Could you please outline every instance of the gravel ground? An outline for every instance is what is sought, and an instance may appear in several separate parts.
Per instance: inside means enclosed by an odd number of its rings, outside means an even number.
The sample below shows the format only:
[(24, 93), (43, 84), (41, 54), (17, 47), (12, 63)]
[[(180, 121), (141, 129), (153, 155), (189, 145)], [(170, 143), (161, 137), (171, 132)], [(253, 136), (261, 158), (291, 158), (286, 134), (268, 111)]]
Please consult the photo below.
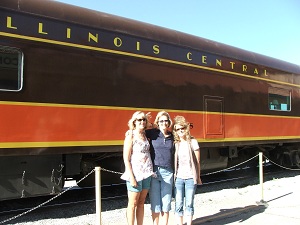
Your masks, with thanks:
[[(293, 225), (300, 224), (300, 216), (299, 212), (300, 208), (300, 171), (286, 171), (279, 174), (274, 175), (265, 175), (263, 189), (263, 199), (260, 185), (258, 185), (258, 178), (232, 181), (210, 185), (199, 186), (195, 199), (195, 206), (194, 224), (216, 225), (231, 224), (264, 224), (281, 225), (286, 224)], [(95, 224), (96, 219), (94, 202), (73, 205), (62, 208), (39, 209), (26, 215), (9, 222), (5, 224), (32, 225), (40, 225), (44, 224), (51, 225), (88, 225)], [(126, 219), (125, 215), (127, 200), (119, 200), (112, 202), (102, 202), (102, 225), (122, 224), (126, 224)], [(144, 225), (151, 225), (151, 218), (150, 205), (148, 200), (145, 205), (145, 214)], [(173, 212), (171, 212), (169, 224), (175, 224)], [(174, 209), (174, 202), (172, 202), (172, 209)], [(5, 219), (0, 217), (0, 222)], [(256, 204), (266, 202), (267, 204)]]

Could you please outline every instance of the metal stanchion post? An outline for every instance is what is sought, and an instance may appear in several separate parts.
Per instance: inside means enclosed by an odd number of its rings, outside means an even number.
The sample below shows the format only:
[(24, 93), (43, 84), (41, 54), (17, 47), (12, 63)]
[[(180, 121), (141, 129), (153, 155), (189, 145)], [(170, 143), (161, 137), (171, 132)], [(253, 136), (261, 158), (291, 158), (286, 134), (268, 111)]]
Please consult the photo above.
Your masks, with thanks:
[(96, 225), (101, 225), (101, 168), (99, 167), (95, 167), (95, 182), (96, 200)]
[(263, 156), (262, 152), (259, 152), (259, 178), (261, 190), (261, 202), (265, 201), (264, 200), (264, 196), (263, 181)]
[(260, 202), (257, 202), (258, 205), (263, 205), (267, 206), (267, 204), (264, 200), (264, 195), (263, 180), (263, 153), (261, 152), (259, 152), (259, 180), (261, 192), (261, 198)]

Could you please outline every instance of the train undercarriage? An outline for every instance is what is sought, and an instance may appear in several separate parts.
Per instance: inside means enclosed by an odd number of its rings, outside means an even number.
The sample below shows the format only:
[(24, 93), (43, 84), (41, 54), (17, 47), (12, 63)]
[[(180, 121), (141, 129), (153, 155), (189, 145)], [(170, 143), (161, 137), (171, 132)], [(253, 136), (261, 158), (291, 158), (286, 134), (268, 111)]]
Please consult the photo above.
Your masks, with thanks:
[[(0, 174), (0, 200), (22, 198), (46, 195), (54, 195), (60, 193), (64, 186), (64, 179), (75, 179), (80, 187), (94, 186), (95, 182), (94, 174), (87, 175), (97, 166), (102, 167), (101, 176), (101, 184), (106, 185), (124, 182), (120, 179), (120, 175), (124, 170), (124, 166), (121, 151), (114, 153), (73, 154), (65, 155), (24, 156), (18, 156), (0, 157), (0, 163), (1, 167)], [(261, 151), (269, 159), (273, 162), (283, 167), (292, 168), (300, 168), (300, 145), (297, 143), (293, 144), (276, 144), (248, 146), (233, 146), (227, 147), (201, 148), (201, 173), (204, 174), (229, 168), (245, 161), (255, 156)], [(258, 161), (253, 161), (253, 165), (258, 164)]]
[[(294, 144), (276, 144), (258, 145), (238, 146), (216, 147), (205, 147), (201, 148), (201, 168), (202, 174), (226, 169), (246, 161), (258, 154), (259, 152), (263, 152), (265, 157), (275, 163), (283, 167), (290, 168), (300, 168), (300, 146), (299, 142)], [(94, 155), (83, 155), (81, 163), (81, 174), (76, 176), (76, 180), (78, 181), (88, 174), (91, 170), (97, 166), (99, 166), (104, 170), (101, 174), (102, 178), (102, 185), (123, 182), (120, 179), (120, 175), (125, 169), (121, 153), (107, 153), (100, 156), (96, 154)], [(89, 179), (80, 182), (79, 186), (94, 186), (94, 177), (90, 175)], [(258, 159), (253, 161), (253, 165), (258, 165)]]

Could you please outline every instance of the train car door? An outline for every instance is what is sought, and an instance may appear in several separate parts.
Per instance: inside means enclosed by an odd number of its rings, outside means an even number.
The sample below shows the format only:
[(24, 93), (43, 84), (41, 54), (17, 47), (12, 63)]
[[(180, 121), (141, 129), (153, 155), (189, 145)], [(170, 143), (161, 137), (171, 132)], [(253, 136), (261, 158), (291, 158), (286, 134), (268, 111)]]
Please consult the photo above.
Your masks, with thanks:
[(204, 137), (205, 139), (214, 138), (223, 138), (225, 137), (224, 128), (225, 128), (224, 123), (224, 98), (216, 96), (204, 96), (204, 122), (203, 120), (204, 128)]

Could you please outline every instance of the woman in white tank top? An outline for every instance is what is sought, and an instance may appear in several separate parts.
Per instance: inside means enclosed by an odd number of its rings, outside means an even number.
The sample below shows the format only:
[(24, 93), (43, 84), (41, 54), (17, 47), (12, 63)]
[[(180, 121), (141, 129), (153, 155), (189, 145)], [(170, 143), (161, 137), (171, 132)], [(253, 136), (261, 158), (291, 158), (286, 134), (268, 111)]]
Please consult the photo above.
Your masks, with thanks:
[(134, 225), (136, 216), (137, 221), (137, 225), (142, 225), (144, 216), (144, 203), (148, 192), (150, 188), (151, 178), (153, 174), (153, 167), (150, 154), (150, 145), (145, 135), (145, 130), (148, 123), (148, 119), (146, 114), (140, 111), (136, 111), (131, 118), (128, 123), (129, 129), (126, 133), (124, 142), (123, 153), (123, 158), (125, 166), (125, 172), (120, 178), (126, 180), (126, 184), (128, 192), (127, 220), (128, 225)]
[(178, 116), (173, 120), (175, 121), (174, 126), (173, 132), (175, 141), (175, 158), (174, 162), (175, 170), (174, 174), (175, 180), (175, 213), (178, 225), (183, 225), (183, 216), (185, 213), (186, 219), (186, 224), (191, 225), (194, 212), (194, 197), (197, 185), (203, 184), (200, 177), (200, 149), (197, 140), (193, 138), (190, 134), (190, 125), (183, 116)]

